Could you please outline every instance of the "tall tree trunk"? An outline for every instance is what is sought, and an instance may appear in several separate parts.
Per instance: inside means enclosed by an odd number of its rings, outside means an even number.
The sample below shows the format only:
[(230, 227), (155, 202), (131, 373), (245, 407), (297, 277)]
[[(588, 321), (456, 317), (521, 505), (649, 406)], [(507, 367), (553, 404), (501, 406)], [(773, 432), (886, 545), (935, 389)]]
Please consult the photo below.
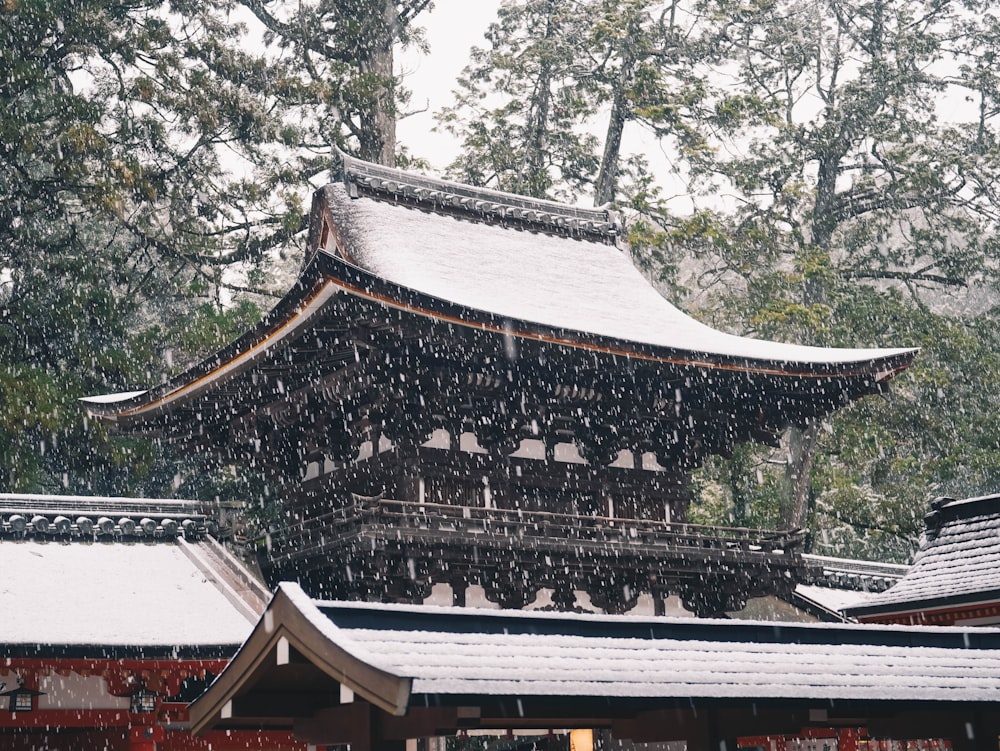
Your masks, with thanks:
[(635, 59), (629, 54), (623, 61), (621, 70), (616, 83), (601, 162), (595, 188), (594, 205), (601, 206), (615, 200), (617, 177), (623, 130), (629, 115), (629, 105), (627, 93), (628, 84), (631, 78)]
[(594, 206), (601, 206), (614, 200), (616, 192), (621, 145), (624, 126), (630, 115), (630, 105), (628, 91), (634, 74), (637, 61), (637, 50), (634, 42), (640, 30), (640, 24), (636, 15), (631, 15), (628, 24), (628, 32), (621, 53), (622, 57), (621, 64), (615, 83), (604, 148), (595, 187)]
[(398, 20), (394, 0), (374, 0), (371, 10), (375, 39), (370, 48), (368, 59), (361, 61), (361, 70), (372, 75), (379, 83), (379, 89), (373, 100), (372, 111), (362, 116), (361, 122), (364, 133), (360, 140), (360, 158), (390, 167), (395, 167), (396, 137), (395, 87), (393, 43), (397, 36)]
[[(526, 127), (525, 149), (522, 162), (522, 172), (521, 181), (527, 194), (536, 197), (544, 197), (549, 183), (546, 167), (546, 140), (551, 102), (552, 64), (548, 57), (543, 57), (536, 82), (529, 111), (530, 115)], [(550, 1), (547, 5), (544, 41), (547, 42), (555, 36), (557, 30), (553, 17), (555, 10), (555, 2)]]
[(786, 467), (786, 479), (790, 487), (792, 504), (787, 520), (788, 529), (796, 529), (804, 527), (808, 510), (810, 474), (818, 443), (819, 421), (814, 421), (804, 428), (791, 427), (786, 434), (789, 455)]

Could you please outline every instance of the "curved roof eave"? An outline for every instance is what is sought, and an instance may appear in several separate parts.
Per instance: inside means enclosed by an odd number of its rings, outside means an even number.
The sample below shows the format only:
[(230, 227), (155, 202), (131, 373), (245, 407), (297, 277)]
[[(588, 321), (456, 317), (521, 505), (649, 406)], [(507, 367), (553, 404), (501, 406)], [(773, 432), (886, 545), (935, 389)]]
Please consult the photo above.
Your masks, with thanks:
[(412, 681), (409, 677), (396, 675), (379, 667), (375, 656), (364, 652), (357, 654), (338, 635), (336, 626), (319, 612), (313, 601), (295, 583), (281, 582), (261, 619), (220, 676), (189, 708), (192, 732), (197, 735), (209, 729), (230, 711), (233, 691), (249, 678), (269, 669), (268, 658), (272, 669), (287, 661), (287, 650), (291, 647), (333, 680), (390, 714), (402, 716), (408, 706)]
[[(219, 725), (252, 725), (262, 720), (283, 721), (302, 717), (307, 692), (329, 696), (339, 683), (385, 712), (421, 723), (414, 710), (447, 706), (481, 710), (464, 716), (482, 718), (482, 728), (504, 728), (523, 719), (503, 710), (506, 702), (522, 699), (539, 710), (537, 716), (586, 722), (594, 705), (627, 718), (649, 708), (743, 706), (756, 713), (757, 704), (855, 706), (875, 715), (893, 707), (938, 708), (1000, 704), (1000, 630), (978, 628), (890, 627), (849, 624), (776, 624), (772, 622), (483, 610), (463, 608), (312, 600), (297, 585), (283, 583), (249, 639), (210, 688), (188, 708), (195, 734)], [(312, 684), (296, 701), (294, 716), (281, 715), (260, 699), (272, 694), (282, 665), (294, 663), (299, 668), (294, 674)]]
[[(883, 383), (910, 366), (917, 348), (881, 349), (841, 349), (782, 344), (719, 334), (729, 340), (748, 343), (751, 352), (756, 341), (768, 346), (767, 353), (787, 352), (788, 358), (780, 358), (680, 348), (610, 337), (588, 331), (567, 329), (511, 317), (457, 303), (397, 284), (321, 249), (306, 269), (295, 286), (261, 323), (238, 340), (168, 382), (149, 390), (97, 396), (80, 399), (92, 416), (113, 420), (161, 414), (179, 401), (194, 397), (232, 376), (251, 368), (253, 364), (305, 325), (340, 291), (388, 307), (446, 323), (497, 334), (665, 365), (763, 375), (811, 378), (871, 378), (874, 383)], [(690, 318), (691, 325), (713, 331)]]

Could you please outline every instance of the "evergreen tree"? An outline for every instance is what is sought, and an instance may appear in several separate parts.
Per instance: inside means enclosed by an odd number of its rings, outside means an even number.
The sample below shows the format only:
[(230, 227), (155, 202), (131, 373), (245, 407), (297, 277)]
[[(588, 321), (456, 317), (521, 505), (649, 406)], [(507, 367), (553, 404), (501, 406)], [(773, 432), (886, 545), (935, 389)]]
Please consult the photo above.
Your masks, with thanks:
[(595, 153), (598, 139), (579, 128), (587, 119), (596, 96), (593, 83), (578, 75), (579, 53), (587, 37), (591, 3), (586, 0), (531, 0), (500, 5), (497, 21), (487, 30), (488, 49), (473, 48), (470, 63), (459, 80), (456, 104), (439, 115), (442, 125), (462, 141), (463, 154), (448, 169), (460, 181), (536, 197), (564, 196), (579, 190), (593, 179), (597, 164)]
[[(607, 106), (602, 154), (594, 188), (594, 205), (610, 203), (619, 198), (618, 187), (623, 171), (633, 173), (625, 176), (642, 181), (644, 173), (625, 169), (621, 154), (626, 125), (636, 123), (658, 138), (667, 141), (672, 149), (682, 154), (698, 152), (707, 146), (695, 125), (702, 106), (705, 90), (698, 66), (714, 58), (716, 48), (711, 36), (712, 30), (687, 3), (677, 0), (666, 3), (651, 3), (646, 0), (603, 0), (595, 10), (588, 37), (589, 74), (598, 83), (599, 101)], [(627, 187), (623, 200), (628, 201), (637, 187), (634, 183)]]
[[(397, 92), (391, 74), (391, 42), (407, 39), (409, 24), (428, 2), (343, 4), (316, 11), (318, 26), (299, 14), (296, 26), (269, 31), (262, 45), (247, 44), (248, 28), (234, 20), (231, 3), (178, 0), (167, 5), (136, 0), (10, 0), (0, 8), (0, 445), (5, 457), (0, 489), (154, 493), (174, 490), (176, 468), (147, 443), (110, 438), (101, 426), (86, 421), (77, 399), (88, 394), (145, 387), (177, 371), (244, 331), (259, 315), (253, 300), (281, 294), (270, 277), (274, 251), (295, 249), (305, 228), (304, 202), (312, 176), (330, 167), (333, 143), (355, 152), (374, 149), (391, 162), (393, 99)], [(329, 50), (322, 46), (325, 19), (336, 16), (340, 55), (308, 67)], [(351, 132), (371, 135), (369, 141), (351, 140)]]
[(329, 151), (333, 145), (368, 161), (395, 167), (397, 155), (396, 122), (398, 105), (408, 98), (394, 70), (394, 46), (423, 43), (414, 22), (431, 5), (430, 0), (323, 0), (276, 7), (262, 0), (240, 0), (266, 27), (264, 41), (273, 48), (272, 64), (280, 65), (290, 85), (271, 89), (291, 117), (287, 119), (288, 127), (299, 129), (292, 144), (301, 156), (312, 155), (304, 164), (306, 176), (329, 167)]
[[(994, 284), (997, 202), (990, 187), (997, 169), (992, 75), (980, 64), (995, 52), (995, 22), (987, 11), (975, 17), (953, 2), (795, 0), (769, 3), (713, 2), (732, 63), (728, 88), (718, 91), (714, 115), (704, 123), (715, 151), (695, 153), (693, 172), (705, 191), (733, 191), (739, 197), (735, 210), (702, 211), (673, 233), (674, 244), (698, 252), (717, 293), (715, 322), (758, 335), (824, 345), (916, 345), (925, 348), (911, 372), (895, 383), (894, 393), (886, 401), (868, 400), (843, 411), (835, 420), (788, 434), (782, 482), (771, 484), (771, 502), (784, 506), (784, 523), (824, 530), (816, 544), (873, 555), (882, 545), (902, 557), (915, 540), (927, 496), (939, 492), (961, 494), (994, 491), (997, 444), (989, 415), (995, 412), (991, 388), (969, 387), (970, 372), (992, 384), (978, 364), (991, 361), (994, 311), (982, 303), (970, 313), (975, 295), (989, 301)], [(761, 453), (754, 471), (771, 476), (767, 455)], [(967, 98), (979, 107), (966, 118), (957, 110)], [(943, 405), (962, 403), (958, 414)]]

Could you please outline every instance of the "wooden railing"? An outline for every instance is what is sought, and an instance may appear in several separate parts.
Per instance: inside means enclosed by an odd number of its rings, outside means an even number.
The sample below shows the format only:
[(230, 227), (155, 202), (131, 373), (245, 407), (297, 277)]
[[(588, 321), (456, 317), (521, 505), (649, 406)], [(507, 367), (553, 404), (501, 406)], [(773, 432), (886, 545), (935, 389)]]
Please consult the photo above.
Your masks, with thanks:
[(482, 544), (492, 541), (516, 540), (536, 547), (549, 542), (582, 546), (649, 546), (664, 549), (696, 549), (706, 551), (738, 551), (746, 554), (791, 555), (799, 549), (804, 539), (803, 531), (769, 531), (610, 517), (574, 515), (540, 511), (529, 511), (355, 497), (354, 504), (273, 532), (267, 541), (271, 558), (302, 557), (318, 550), (334, 547), (359, 537), (377, 535), (389, 540), (431, 541)]

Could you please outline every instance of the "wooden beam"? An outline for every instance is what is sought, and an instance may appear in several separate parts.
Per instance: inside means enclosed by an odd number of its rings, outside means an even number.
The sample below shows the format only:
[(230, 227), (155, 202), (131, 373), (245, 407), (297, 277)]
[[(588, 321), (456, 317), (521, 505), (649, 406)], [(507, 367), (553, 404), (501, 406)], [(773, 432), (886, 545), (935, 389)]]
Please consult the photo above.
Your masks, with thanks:
[(296, 718), (293, 726), (295, 737), (299, 740), (315, 745), (327, 745), (350, 744), (353, 751), (371, 751), (372, 727), (372, 715), (376, 710), (370, 703), (363, 701), (357, 701), (350, 703), (328, 708), (316, 712), (310, 717)]
[(311, 689), (300, 691), (285, 690), (255, 691), (243, 696), (234, 698), (232, 702), (232, 718), (236, 720), (260, 717), (285, 717), (289, 718), (308, 717), (314, 714), (318, 707), (336, 699), (332, 694)]
[(460, 728), (480, 727), (480, 707), (419, 707), (411, 708), (404, 717), (393, 716), (381, 711), (372, 714), (374, 737), (385, 740), (405, 740), (415, 738), (455, 734)]
[(724, 728), (726, 736), (736, 737), (745, 735), (786, 734), (798, 733), (809, 721), (809, 709), (765, 708), (749, 704), (745, 707), (731, 708), (668, 708), (641, 712), (632, 717), (615, 720), (612, 725), (612, 732), (616, 738), (627, 739), (637, 742), (658, 742), (684, 740), (689, 742), (689, 749), (693, 751), (692, 740), (707, 739), (708, 724)]

